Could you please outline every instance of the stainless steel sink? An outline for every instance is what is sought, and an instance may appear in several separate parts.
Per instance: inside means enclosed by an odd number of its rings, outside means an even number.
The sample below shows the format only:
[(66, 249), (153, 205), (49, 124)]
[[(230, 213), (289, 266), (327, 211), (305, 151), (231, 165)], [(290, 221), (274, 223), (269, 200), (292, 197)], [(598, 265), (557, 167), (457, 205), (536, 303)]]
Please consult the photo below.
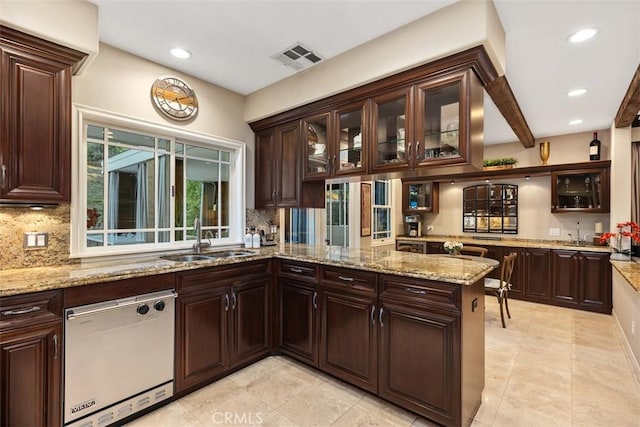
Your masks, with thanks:
[(196, 254), (177, 254), (175, 255), (170, 255), (162, 256), (159, 258), (171, 261), (180, 262), (189, 262), (205, 260), (210, 260), (214, 258), (208, 255)]
[(207, 253), (207, 256), (214, 258), (228, 258), (233, 257), (246, 256), (255, 255), (256, 253), (251, 251), (245, 250), (224, 250), (226, 251), (212, 252)]

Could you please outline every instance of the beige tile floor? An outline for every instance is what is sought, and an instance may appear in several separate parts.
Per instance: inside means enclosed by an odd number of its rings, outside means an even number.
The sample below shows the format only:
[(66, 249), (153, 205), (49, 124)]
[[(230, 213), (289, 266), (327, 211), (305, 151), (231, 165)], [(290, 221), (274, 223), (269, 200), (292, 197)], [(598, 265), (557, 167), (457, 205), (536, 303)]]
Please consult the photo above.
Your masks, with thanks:
[[(640, 386), (625, 355), (614, 318), (610, 316), (511, 300), (510, 305), (512, 316), (504, 330), (500, 324), (498, 307), (495, 298), (487, 297), (486, 322), (486, 381), (482, 404), (473, 423), (474, 426), (640, 426)], [(231, 425), (300, 426), (432, 426), (428, 421), (285, 357), (276, 356), (265, 359), (141, 418), (128, 425), (138, 427), (191, 427)]]

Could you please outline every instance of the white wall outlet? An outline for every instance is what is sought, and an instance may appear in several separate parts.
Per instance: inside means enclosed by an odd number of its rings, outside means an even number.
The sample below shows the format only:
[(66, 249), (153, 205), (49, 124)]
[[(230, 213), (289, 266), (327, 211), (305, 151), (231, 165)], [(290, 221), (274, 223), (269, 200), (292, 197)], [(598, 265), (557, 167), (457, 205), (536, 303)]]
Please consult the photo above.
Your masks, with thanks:
[(433, 225), (427, 225), (427, 232), (432, 231), (433, 231), (434, 228)]
[(549, 227), (549, 235), (552, 236), (560, 236), (560, 228), (555, 227), (551, 227), (550, 229)]

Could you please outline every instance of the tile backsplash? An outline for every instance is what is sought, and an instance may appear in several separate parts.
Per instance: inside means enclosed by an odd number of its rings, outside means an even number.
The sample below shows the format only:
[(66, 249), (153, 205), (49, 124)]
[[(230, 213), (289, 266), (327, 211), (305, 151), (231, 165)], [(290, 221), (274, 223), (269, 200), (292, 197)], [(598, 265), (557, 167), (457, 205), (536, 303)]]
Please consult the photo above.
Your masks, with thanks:
[[(0, 208), (0, 270), (74, 263), (78, 261), (69, 258), (70, 250), (70, 204), (62, 204), (56, 208), (34, 211), (28, 208)], [(37, 249), (23, 249), (23, 237), (25, 232), (48, 232), (48, 247)]]

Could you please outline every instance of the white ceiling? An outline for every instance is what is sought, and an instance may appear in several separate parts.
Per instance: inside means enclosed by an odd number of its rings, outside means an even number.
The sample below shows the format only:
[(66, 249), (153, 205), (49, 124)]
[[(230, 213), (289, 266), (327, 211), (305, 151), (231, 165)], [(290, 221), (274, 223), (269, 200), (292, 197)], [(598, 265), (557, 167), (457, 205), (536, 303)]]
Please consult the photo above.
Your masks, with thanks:
[[(457, 0), (110, 0), (90, 0), (99, 6), (100, 41), (242, 94), (247, 94), (294, 74), (293, 70), (270, 57), (299, 42), (326, 59), (330, 58), (452, 3)], [(572, 0), (553, 1), (493, 0), (506, 33), (506, 76), (535, 138), (609, 128), (640, 61), (640, 0)], [(513, 141), (517, 139), (489, 98), (485, 96), (485, 144)], [(594, 26), (601, 29), (595, 38), (578, 45), (568, 43), (565, 37), (579, 29)], [(194, 56), (186, 61), (173, 58), (168, 49), (177, 46), (188, 48)], [(570, 99), (565, 93), (579, 87), (588, 89), (586, 95)], [(580, 125), (568, 125), (569, 120), (583, 119)]]

